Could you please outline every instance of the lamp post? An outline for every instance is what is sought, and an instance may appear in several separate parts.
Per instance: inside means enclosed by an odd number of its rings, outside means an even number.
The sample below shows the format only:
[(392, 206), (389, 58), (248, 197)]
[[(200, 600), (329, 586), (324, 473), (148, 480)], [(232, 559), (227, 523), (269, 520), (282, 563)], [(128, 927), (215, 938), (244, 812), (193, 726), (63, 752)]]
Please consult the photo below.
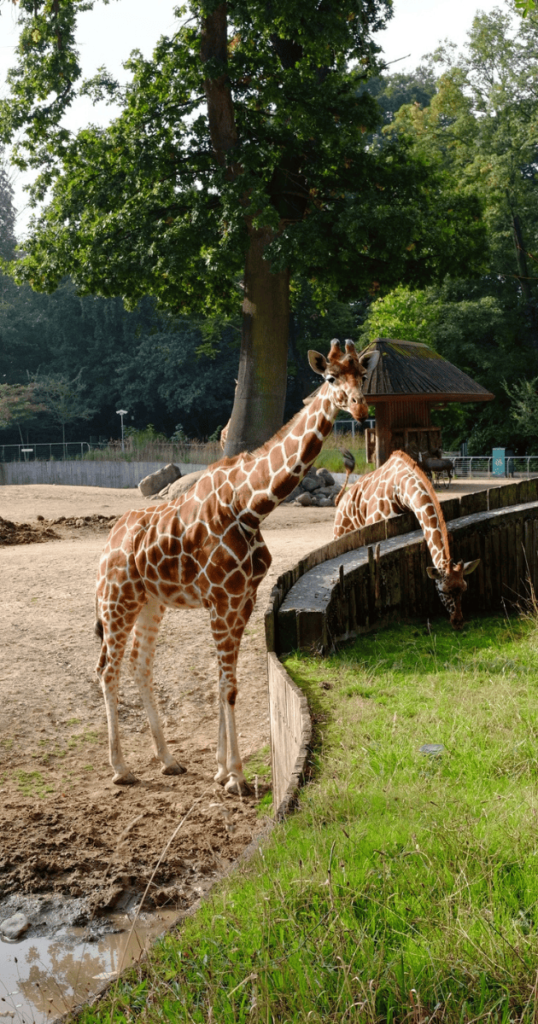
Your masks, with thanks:
[(128, 410), (121, 409), (116, 411), (117, 414), (120, 415), (121, 421), (121, 438), (122, 452), (124, 452), (124, 428), (123, 417), (128, 414)]

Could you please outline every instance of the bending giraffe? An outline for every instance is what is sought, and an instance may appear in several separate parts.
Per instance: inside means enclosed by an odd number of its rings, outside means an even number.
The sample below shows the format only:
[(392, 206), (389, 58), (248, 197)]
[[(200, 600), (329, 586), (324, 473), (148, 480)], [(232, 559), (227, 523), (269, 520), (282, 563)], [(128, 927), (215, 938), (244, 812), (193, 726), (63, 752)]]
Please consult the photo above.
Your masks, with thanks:
[(154, 699), (152, 673), (158, 630), (166, 608), (204, 607), (208, 610), (219, 670), (219, 714), (216, 780), (232, 793), (248, 793), (237, 742), (234, 708), (237, 694), (236, 668), (242, 636), (254, 606), (258, 587), (270, 567), (271, 556), (260, 533), (260, 524), (296, 487), (315, 460), (339, 410), (346, 408), (357, 421), (366, 418), (368, 410), (361, 387), (368, 366), (378, 353), (358, 355), (352, 342), (346, 341), (344, 354), (334, 340), (327, 357), (312, 351), (308, 354), (311, 368), (325, 379), (317, 397), (270, 440), (253, 453), (246, 452), (210, 466), (193, 487), (177, 500), (126, 513), (112, 529), (100, 561), (97, 585), (97, 631), (103, 641), (97, 670), (104, 694), (108, 724), (110, 759), (116, 784), (127, 784), (137, 781), (125, 763), (119, 738), (118, 701), (120, 667), (128, 639), (132, 632), (130, 668), (141, 695), (152, 732), (155, 754), (163, 762), (162, 774), (172, 775), (184, 772), (167, 747)]
[(449, 613), (451, 625), (456, 629), (461, 628), (463, 621), (461, 598), (467, 587), (464, 577), (476, 569), (480, 561), (454, 563), (450, 552), (448, 532), (440, 504), (432, 485), (418, 465), (410, 456), (401, 451), (394, 451), (386, 462), (378, 469), (363, 476), (344, 494), (349, 476), (354, 467), (354, 457), (348, 452), (343, 453), (346, 470), (346, 481), (336, 500), (337, 509), (333, 534), (334, 538), (406, 510), (412, 511), (416, 516), (422, 529), (433, 563), (426, 571), (435, 582), (439, 597)]

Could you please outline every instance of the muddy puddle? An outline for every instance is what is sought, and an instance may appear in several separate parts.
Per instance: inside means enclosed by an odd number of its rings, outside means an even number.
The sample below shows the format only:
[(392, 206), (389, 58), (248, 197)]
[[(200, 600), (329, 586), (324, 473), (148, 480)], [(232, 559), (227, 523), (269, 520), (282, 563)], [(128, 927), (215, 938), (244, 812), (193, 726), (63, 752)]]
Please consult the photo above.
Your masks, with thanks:
[(125, 911), (96, 916), (88, 922), (87, 905), (84, 900), (67, 900), (56, 897), (18, 897), (0, 900), (0, 920), (16, 912), (23, 913), (30, 922), (30, 928), (16, 941), (0, 941), (0, 1024), (40, 1024), (57, 1019), (74, 1007), (91, 999), (122, 971), (138, 960), (155, 939), (173, 925), (182, 915), (178, 909), (161, 909), (155, 912), (136, 914), (135, 903)]

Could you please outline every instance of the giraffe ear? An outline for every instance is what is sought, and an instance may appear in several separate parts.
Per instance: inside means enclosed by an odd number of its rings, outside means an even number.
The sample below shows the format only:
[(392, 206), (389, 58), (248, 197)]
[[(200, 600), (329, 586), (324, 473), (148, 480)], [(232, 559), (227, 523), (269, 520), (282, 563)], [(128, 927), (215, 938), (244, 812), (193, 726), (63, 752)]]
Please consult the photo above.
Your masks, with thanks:
[(327, 367), (327, 360), (322, 354), (314, 350), (308, 350), (308, 359), (311, 369), (318, 374), (323, 374)]
[(440, 579), (442, 574), (440, 572), (435, 566), (429, 566), (425, 569), (428, 575), (431, 579)]
[(380, 358), (380, 352), (376, 349), (374, 350), (365, 352), (359, 356), (359, 364), (369, 372), (375, 368)]
[(469, 562), (465, 563), (463, 567), (463, 575), (468, 575), (475, 571), (478, 566), (480, 562), (479, 558)]

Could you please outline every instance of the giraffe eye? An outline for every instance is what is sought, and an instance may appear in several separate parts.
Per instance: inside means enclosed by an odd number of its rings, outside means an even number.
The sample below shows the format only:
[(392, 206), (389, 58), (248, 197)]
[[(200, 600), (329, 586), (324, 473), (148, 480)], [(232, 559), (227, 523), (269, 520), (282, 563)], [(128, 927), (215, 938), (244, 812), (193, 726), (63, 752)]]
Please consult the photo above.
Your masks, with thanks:
[(325, 378), (325, 380), (329, 383), (334, 383), (335, 379), (336, 378), (332, 375), (327, 375)]

